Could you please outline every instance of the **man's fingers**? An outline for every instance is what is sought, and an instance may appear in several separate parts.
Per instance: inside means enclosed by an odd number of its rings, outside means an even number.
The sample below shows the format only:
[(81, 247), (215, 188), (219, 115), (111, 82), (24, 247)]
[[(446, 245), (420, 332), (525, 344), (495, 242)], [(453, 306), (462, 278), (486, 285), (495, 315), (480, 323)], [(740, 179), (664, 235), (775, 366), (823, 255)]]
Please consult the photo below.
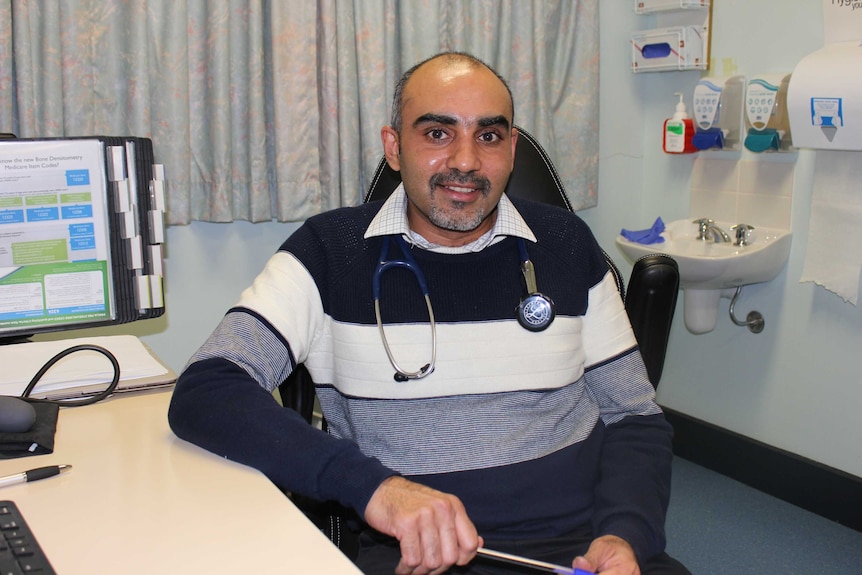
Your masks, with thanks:
[(460, 544), (460, 541), (457, 532), (457, 523), (450, 523), (440, 530), (439, 544), (438, 547), (442, 564), (450, 565), (457, 564), (463, 554)]
[(466, 565), (474, 559), (479, 548), (484, 545), (483, 539), (478, 534), (473, 524), (466, 515), (466, 511), (462, 509), (463, 514), (460, 514), (455, 523), (455, 536), (457, 540), (457, 557), (454, 564), (461, 565)]
[(457, 497), (409, 481), (398, 476), (384, 481), (372, 497), (366, 510), (366, 519), (371, 526), (398, 539), (401, 549), (402, 558), (396, 570), (397, 575), (420, 575), (440, 573), (455, 564), (463, 565), (472, 560), (480, 544), (480, 539), (461, 502)]

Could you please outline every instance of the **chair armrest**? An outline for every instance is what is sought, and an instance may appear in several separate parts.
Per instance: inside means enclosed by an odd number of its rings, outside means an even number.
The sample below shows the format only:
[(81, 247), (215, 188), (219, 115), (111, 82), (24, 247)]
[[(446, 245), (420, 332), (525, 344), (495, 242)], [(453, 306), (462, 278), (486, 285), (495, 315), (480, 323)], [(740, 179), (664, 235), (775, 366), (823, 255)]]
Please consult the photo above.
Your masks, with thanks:
[(307, 422), (311, 424), (313, 420), (313, 413), (315, 398), (315, 389), (313, 381), (309, 373), (303, 364), (299, 364), (284, 381), (279, 385), (278, 390), (281, 400), (283, 406), (297, 411)]
[(635, 262), (625, 298), (625, 306), (651, 382), (655, 388), (658, 385), (663, 369), (670, 331), (676, 305), (679, 287), (679, 274), (677, 262), (665, 254), (653, 254), (642, 257)]

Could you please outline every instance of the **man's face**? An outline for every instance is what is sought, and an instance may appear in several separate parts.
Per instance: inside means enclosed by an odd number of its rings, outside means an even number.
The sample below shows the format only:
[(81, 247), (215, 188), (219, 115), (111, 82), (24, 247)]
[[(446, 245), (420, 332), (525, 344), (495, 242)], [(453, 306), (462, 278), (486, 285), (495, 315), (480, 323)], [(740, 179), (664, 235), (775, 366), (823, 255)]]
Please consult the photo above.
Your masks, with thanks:
[(492, 228), (496, 217), (496, 208), (512, 170), (517, 133), (512, 128), (512, 106), (507, 89), (492, 72), (483, 67), (471, 67), (466, 63), (434, 60), (417, 69), (404, 87), (401, 134), (386, 126), (382, 132), (385, 153), (391, 168), (400, 171), (409, 200), (408, 217), (411, 228), (430, 241), (443, 245), (456, 246), (472, 242)]

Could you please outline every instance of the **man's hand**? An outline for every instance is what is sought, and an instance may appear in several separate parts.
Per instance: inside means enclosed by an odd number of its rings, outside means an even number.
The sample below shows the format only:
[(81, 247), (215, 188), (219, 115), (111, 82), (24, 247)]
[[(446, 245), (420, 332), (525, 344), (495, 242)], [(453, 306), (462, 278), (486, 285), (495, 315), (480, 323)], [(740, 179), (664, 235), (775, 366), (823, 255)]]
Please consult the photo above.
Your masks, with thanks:
[(595, 539), (584, 556), (575, 558), (572, 564), (574, 568), (607, 575), (640, 575), (639, 567), (633, 550), (629, 544), (621, 538), (611, 535), (607, 535)]
[(410, 481), (401, 477), (394, 476), (385, 480), (374, 493), (365, 510), (365, 520), (373, 528), (380, 532), (394, 537), (399, 541), (402, 557), (395, 573), (399, 575), (421, 575), (442, 573), (454, 565), (466, 565), (474, 558), (477, 550), (483, 543), (467, 514), (461, 501), (456, 497)]

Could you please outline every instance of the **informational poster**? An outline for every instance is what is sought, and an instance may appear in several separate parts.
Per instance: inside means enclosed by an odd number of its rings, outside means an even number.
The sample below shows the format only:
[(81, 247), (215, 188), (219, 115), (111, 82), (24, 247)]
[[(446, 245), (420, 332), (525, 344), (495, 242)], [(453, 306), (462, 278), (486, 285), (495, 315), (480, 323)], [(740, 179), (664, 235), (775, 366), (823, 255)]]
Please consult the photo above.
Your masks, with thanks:
[(0, 329), (107, 320), (112, 319), (110, 259), (111, 255), (103, 143), (98, 140), (0, 141)]
[(857, 41), (862, 42), (862, 0), (823, 0), (824, 32), (824, 44), (827, 45), (840, 42)]

